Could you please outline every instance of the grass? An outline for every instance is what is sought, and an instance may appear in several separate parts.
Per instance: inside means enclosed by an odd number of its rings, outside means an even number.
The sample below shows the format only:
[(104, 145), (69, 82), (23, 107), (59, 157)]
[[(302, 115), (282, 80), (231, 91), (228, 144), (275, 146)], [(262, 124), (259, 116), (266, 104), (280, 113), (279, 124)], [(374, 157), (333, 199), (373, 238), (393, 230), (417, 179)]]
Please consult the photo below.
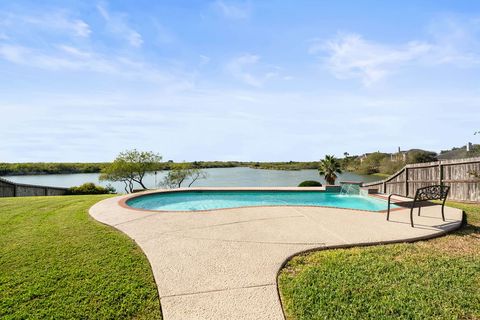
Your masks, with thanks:
[(359, 248), (320, 251), (298, 256), (292, 259), (279, 274), (279, 288), (285, 312), (289, 320), (316, 319), (480, 319), (480, 205), (449, 203), (449, 205), (465, 210), (467, 217), (467, 224), (459, 231), (441, 238), (410, 244), (401, 244)]
[(161, 319), (158, 294), (151, 270), (147, 260), (143, 253), (131, 239), (119, 232), (95, 221), (86, 213), (90, 206), (108, 196), (76, 196), (13, 198), (0, 198), (0, 319)]

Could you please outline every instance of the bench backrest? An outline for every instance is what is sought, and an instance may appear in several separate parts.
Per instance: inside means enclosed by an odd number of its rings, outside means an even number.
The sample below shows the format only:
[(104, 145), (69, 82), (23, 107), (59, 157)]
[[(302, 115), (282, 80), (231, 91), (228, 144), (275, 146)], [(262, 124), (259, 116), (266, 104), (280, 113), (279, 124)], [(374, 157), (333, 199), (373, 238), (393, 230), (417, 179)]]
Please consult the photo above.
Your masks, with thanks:
[(430, 200), (445, 200), (449, 192), (450, 186), (435, 185), (431, 186), (430, 186), (417, 189), (415, 196), (415, 200), (417, 201)]

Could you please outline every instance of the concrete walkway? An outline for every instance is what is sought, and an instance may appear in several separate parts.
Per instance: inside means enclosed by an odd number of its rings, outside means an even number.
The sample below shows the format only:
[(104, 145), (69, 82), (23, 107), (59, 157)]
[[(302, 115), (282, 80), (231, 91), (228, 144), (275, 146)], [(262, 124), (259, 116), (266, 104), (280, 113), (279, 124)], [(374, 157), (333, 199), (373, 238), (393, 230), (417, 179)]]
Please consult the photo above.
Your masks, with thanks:
[(276, 284), (277, 273), (286, 259), (295, 254), (306, 250), (323, 247), (349, 246), (359, 244), (411, 241), (417, 239), (434, 237), (459, 227), (462, 219), (462, 211), (445, 207), (446, 222), (441, 221), (440, 206), (422, 207), (422, 217), (415, 216), (415, 228), (410, 227), (408, 210), (392, 211), (391, 221), (386, 221), (384, 213), (317, 207), (264, 207), (227, 209), (204, 212), (149, 212), (120, 207), (119, 200), (129, 196), (122, 196), (101, 201), (90, 209), (90, 215), (99, 221), (119, 229), (135, 240), (145, 253), (151, 264), (160, 295), (164, 320), (215, 319), (284, 319)]

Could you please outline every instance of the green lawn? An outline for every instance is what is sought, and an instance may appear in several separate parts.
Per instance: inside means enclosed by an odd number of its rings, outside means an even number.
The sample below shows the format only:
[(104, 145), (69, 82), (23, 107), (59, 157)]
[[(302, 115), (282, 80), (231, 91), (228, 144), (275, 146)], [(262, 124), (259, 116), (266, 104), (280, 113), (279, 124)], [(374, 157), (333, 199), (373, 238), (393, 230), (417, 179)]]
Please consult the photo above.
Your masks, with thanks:
[(298, 256), (291, 260), (281, 272), (279, 276), (279, 287), (284, 308), (289, 320), (309, 319), (480, 319), (480, 205), (470, 205), (450, 203), (449, 205), (463, 209), (467, 215), (467, 225), (456, 233), (437, 239), (409, 244), (402, 244), (360, 248), (320, 251)]
[(147, 260), (143, 253), (132, 240), (118, 231), (94, 221), (87, 213), (88, 207), (108, 196), (64, 196), (58, 197), (0, 198), (0, 319), (161, 319), (158, 294), (151, 270)]
[[(98, 223), (88, 216), (87, 210), (91, 205), (108, 196), (66, 196), (58, 197), (0, 198), (0, 319), (63, 319), (67, 318), (98, 319), (161, 319), (158, 295), (147, 259), (134, 242), (120, 232)], [(467, 212), (468, 225), (455, 233), (438, 239), (410, 244), (403, 244), (361, 248), (321, 251), (299, 256), (291, 260), (279, 276), (279, 287), (288, 319), (441, 319), (480, 319), (480, 206), (453, 204), (449, 204), (461, 208)]]

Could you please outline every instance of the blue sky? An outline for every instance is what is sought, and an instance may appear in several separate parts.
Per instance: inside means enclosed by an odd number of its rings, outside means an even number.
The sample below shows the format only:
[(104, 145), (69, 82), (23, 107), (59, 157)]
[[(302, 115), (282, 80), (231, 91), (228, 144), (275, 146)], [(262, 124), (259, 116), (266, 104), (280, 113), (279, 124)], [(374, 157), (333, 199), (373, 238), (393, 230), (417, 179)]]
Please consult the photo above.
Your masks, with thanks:
[(343, 155), (377, 151), (393, 152), (397, 149), (422, 148), (436, 151), (480, 140), (472, 134), (480, 128), (480, 3), (476, 1), (225, 1), (47, 1), (1, 1), (0, 6), (0, 161), (110, 161), (120, 151), (131, 148), (157, 151), (167, 160), (231, 160), (264, 161), (315, 160), (327, 154)]

